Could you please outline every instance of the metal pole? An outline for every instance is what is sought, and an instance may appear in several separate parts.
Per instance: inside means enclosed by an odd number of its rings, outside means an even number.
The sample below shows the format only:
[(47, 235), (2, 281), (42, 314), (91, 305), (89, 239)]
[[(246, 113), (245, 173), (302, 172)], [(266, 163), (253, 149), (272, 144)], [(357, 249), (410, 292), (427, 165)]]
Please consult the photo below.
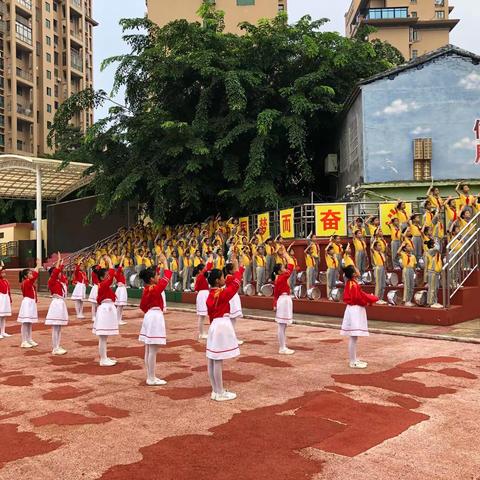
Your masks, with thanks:
[(42, 199), (42, 195), (41, 172), (40, 167), (38, 164), (36, 167), (36, 258), (42, 260)]

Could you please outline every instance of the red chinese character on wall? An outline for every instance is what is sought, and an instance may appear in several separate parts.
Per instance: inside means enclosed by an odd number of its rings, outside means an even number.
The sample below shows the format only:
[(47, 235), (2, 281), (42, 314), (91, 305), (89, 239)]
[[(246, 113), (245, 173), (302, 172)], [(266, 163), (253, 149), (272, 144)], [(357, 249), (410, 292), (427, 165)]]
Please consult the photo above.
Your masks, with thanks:
[(476, 159), (475, 163), (480, 163), (480, 144), (477, 144), (476, 147)]
[(262, 233), (264, 233), (266, 231), (267, 227), (267, 218), (264, 217), (259, 220), (259, 226)]
[(289, 214), (287, 214), (282, 216), (282, 227), (283, 231), (288, 232), (292, 231), (291, 230), (291, 215)]
[(475, 133), (475, 138), (478, 140), (480, 140), (480, 119), (477, 119), (474, 126), (473, 130)]
[(322, 222), (324, 231), (325, 230), (338, 230), (339, 226), (339, 222), (341, 221), (341, 212), (335, 212), (330, 209), (328, 211), (324, 212), (322, 212), (320, 220)]

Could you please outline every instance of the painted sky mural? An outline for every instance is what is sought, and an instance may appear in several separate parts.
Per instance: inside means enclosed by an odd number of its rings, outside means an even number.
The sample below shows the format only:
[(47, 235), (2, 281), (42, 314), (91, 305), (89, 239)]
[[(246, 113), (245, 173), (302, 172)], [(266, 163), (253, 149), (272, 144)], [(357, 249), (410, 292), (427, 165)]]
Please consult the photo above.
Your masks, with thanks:
[(384, 182), (413, 180), (413, 139), (418, 138), (432, 138), (433, 144), (432, 175), (435, 180), (480, 178), (479, 147), (478, 133), (475, 128), (476, 122), (480, 117), (480, 65), (475, 65), (470, 59), (455, 55), (441, 58), (401, 73), (392, 79), (385, 78), (363, 87), (363, 109), (365, 182)]

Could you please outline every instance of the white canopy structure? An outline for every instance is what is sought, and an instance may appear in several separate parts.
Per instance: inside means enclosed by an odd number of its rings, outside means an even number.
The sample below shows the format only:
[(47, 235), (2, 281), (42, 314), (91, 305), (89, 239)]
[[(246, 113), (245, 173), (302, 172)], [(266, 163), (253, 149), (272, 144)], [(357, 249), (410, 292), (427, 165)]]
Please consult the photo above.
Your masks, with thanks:
[(36, 234), (36, 245), (37, 258), (41, 258), (42, 252), (41, 248), (42, 244), (41, 224), (42, 200), (53, 201), (59, 201), (76, 190), (86, 185), (92, 181), (93, 175), (85, 176), (85, 171), (92, 165), (84, 163), (71, 163), (61, 169), (62, 161), (53, 159), (37, 158), (6, 154), (0, 156), (0, 198), (9, 199), (36, 200), (36, 219), (37, 223)]

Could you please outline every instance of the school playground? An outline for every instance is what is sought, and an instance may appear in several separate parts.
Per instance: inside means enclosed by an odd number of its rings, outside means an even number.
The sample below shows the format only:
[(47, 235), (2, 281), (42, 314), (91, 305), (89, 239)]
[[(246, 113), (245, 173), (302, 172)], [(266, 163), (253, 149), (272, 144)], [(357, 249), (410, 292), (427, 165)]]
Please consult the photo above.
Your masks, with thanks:
[[(29, 350), (20, 349), (19, 327), (11, 317), (6, 330), (16, 335), (0, 340), (0, 474), (2, 480), (98, 479), (119, 480), (298, 480), (302, 479), (361, 480), (476, 480), (480, 478), (479, 436), (480, 374), (480, 344), (375, 333), (359, 342), (360, 357), (370, 362), (367, 370), (351, 370), (347, 363), (347, 343), (335, 329), (296, 325), (288, 329), (289, 347), (297, 350), (294, 356), (278, 356), (275, 327), (272, 322), (246, 319), (237, 323), (239, 336), (247, 342), (241, 347), (241, 357), (226, 362), (224, 377), (227, 388), (239, 394), (237, 401), (221, 403), (211, 401), (204, 346), (195, 341), (196, 323), (194, 313), (173, 311), (166, 316), (169, 343), (159, 354), (157, 375), (169, 381), (165, 387), (144, 386), (143, 347), (137, 340), (142, 316), (136, 307), (126, 309), (127, 326), (122, 327), (121, 335), (109, 341), (109, 354), (119, 360), (116, 367), (98, 367), (96, 338), (92, 335), (90, 319), (76, 321), (70, 301), (71, 325), (64, 329), (62, 344), (69, 354), (54, 358), (50, 352), (50, 329), (42, 324), (34, 325), (34, 338), (40, 346)], [(39, 318), (44, 319), (50, 299), (39, 298)], [(15, 296), (12, 304), (18, 309), (20, 298)]]

